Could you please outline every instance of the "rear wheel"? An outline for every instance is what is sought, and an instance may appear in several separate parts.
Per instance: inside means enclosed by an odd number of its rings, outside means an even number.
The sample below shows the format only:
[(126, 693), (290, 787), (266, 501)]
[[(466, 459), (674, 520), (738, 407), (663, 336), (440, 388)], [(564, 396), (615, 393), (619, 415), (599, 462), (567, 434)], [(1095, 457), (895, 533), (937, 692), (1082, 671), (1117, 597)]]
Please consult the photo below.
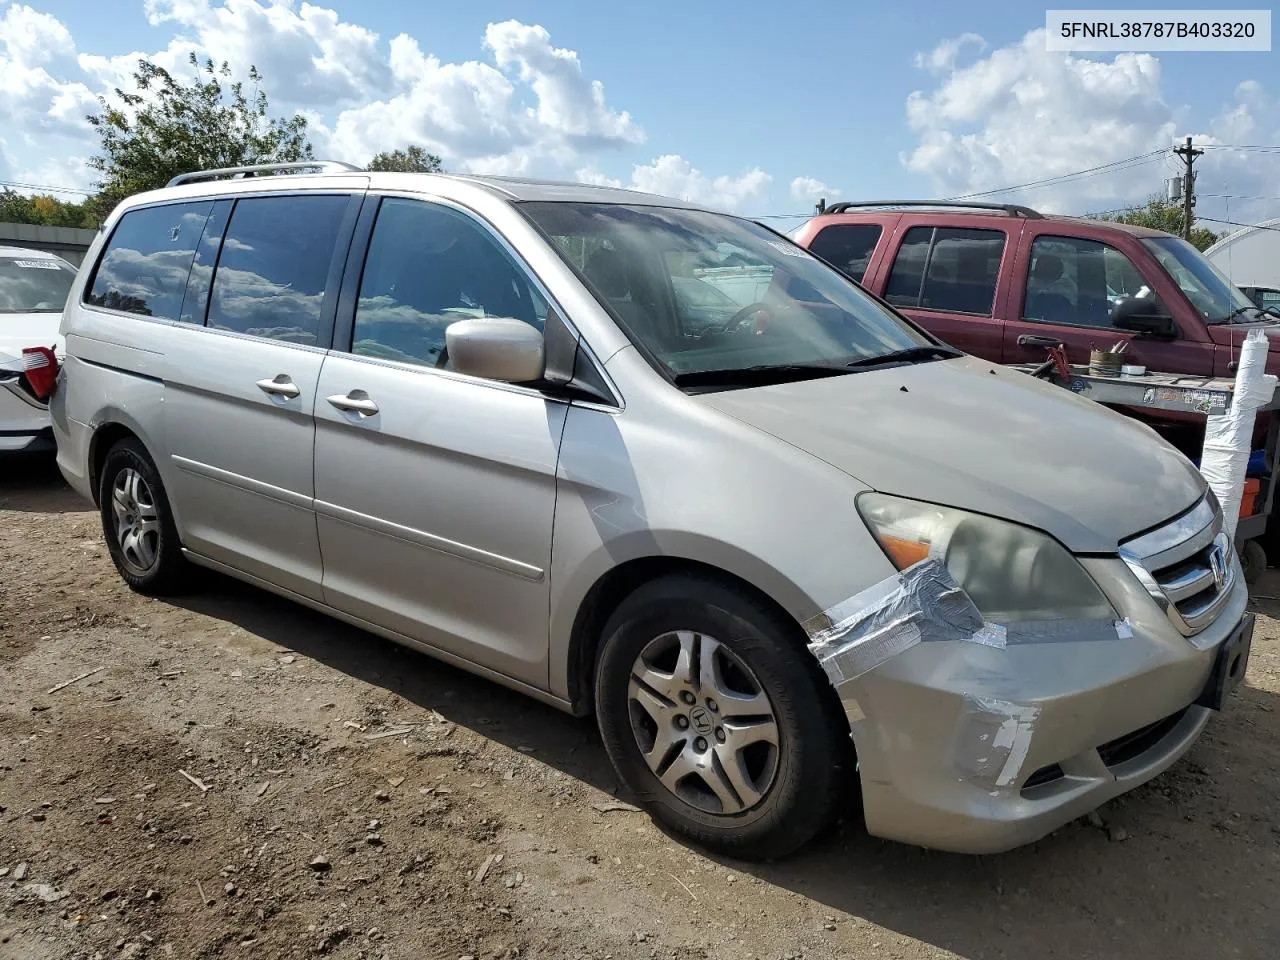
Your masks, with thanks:
[(107, 453), (99, 479), (99, 502), (104, 535), (113, 561), (120, 575), (133, 590), (146, 594), (161, 595), (179, 592), (184, 585), (189, 566), (181, 551), (181, 545), (159, 474), (142, 444), (133, 437), (119, 442)]
[(674, 575), (643, 586), (623, 602), (607, 624), (596, 670), (596, 712), (606, 749), (625, 784), (660, 822), (704, 845), (747, 860), (780, 857), (803, 845), (834, 817), (843, 782), (842, 768), (850, 752), (848, 728), (827, 707), (832, 693), (816, 662), (772, 611), (745, 592), (710, 579)]

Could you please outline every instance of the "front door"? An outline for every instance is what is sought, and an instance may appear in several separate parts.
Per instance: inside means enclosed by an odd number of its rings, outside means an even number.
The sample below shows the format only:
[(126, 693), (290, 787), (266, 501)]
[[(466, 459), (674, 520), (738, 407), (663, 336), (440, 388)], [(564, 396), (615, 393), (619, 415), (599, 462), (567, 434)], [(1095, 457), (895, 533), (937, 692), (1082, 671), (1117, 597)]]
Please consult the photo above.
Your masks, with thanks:
[(1115, 344), (1124, 343), (1123, 363), (1145, 366), (1149, 371), (1212, 375), (1214, 360), (1213, 344), (1180, 337), (1172, 341), (1142, 337), (1112, 326), (1111, 311), (1117, 299), (1129, 297), (1153, 297), (1167, 313), (1169, 306), (1157, 298), (1157, 285), (1144, 275), (1128, 256), (1116, 246), (1091, 238), (1041, 232), (1030, 240), (1015, 269), (1019, 283), (1010, 301), (1011, 315), (1005, 325), (1005, 363), (1038, 363), (1046, 359), (1046, 346), (1059, 342), (1064, 343), (1070, 363), (1088, 364), (1092, 349), (1110, 350)]
[(449, 370), (444, 331), (450, 323), (470, 317), (514, 317), (542, 328), (547, 305), (528, 275), (482, 224), (451, 206), (389, 196), (381, 201), (361, 275), (348, 336), (329, 353), (321, 371), (316, 408), (316, 502), (326, 601), (334, 607), (536, 687), (546, 689), (550, 558), (558, 453), (567, 407), (531, 389), (458, 375)]
[(187, 548), (307, 597), (320, 600), (320, 556), (313, 503), (313, 408), (338, 285), (358, 196), (308, 194), (238, 199), (231, 211), (220, 250), (208, 227), (188, 287), (182, 320), (167, 332), (164, 407), (165, 433), (170, 456), (169, 485)]

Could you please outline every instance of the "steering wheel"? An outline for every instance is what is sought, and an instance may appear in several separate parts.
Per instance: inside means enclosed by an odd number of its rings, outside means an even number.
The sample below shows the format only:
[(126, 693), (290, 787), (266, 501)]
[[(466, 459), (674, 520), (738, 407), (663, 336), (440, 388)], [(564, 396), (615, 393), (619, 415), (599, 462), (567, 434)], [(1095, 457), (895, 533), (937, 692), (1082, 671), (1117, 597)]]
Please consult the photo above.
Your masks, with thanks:
[(723, 329), (724, 333), (737, 333), (749, 328), (749, 321), (754, 320), (754, 331), (756, 335), (762, 334), (772, 318), (769, 306), (761, 300), (741, 308), (726, 323)]

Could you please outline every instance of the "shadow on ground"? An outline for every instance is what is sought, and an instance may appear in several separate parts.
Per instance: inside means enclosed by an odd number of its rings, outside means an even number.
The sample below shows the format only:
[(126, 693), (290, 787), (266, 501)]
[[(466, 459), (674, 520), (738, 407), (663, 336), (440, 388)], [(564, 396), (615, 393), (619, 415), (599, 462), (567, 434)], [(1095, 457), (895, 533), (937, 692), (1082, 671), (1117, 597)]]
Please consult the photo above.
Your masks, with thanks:
[(13, 455), (0, 458), (0, 510), (10, 510), (31, 513), (62, 513), (92, 509), (92, 505), (77, 495), (64, 481), (52, 455)]
[[(1039, 843), (1004, 855), (979, 857), (938, 854), (870, 838), (861, 827), (853, 806), (845, 822), (784, 863), (756, 864), (722, 861), (726, 867), (807, 898), (816, 916), (839, 912), (886, 927), (882, 956), (897, 954), (896, 933), (967, 958), (1132, 958), (1276, 957), (1280, 934), (1280, 775), (1280, 698), (1273, 692), (1280, 666), (1274, 617), (1280, 615), (1280, 573), (1271, 570), (1255, 588), (1255, 609), (1262, 613), (1250, 678), (1190, 754), (1164, 775), (1103, 809), (1110, 832), (1078, 821)], [(183, 599), (180, 606), (237, 626), (429, 710), (508, 747), (530, 749), (539, 760), (607, 793), (617, 786), (591, 721), (574, 719), (511, 691), (256, 589), (211, 574), (202, 591)], [(0, 507), (50, 513), (86, 508), (52, 473), (0, 481)]]
[[(933, 853), (868, 837), (855, 815), (786, 862), (760, 865), (723, 860), (724, 865), (814, 900), (825, 910), (841, 911), (966, 957), (1130, 957), (1138, 937), (1152, 957), (1271, 956), (1280, 938), (1279, 828), (1273, 820), (1280, 752), (1280, 697), (1248, 686), (1235, 696), (1230, 710), (1214, 720), (1202, 742), (1173, 770), (1103, 810), (1117, 837), (1078, 821), (1032, 847), (997, 856), (975, 857)], [(540, 760), (607, 793), (618, 787), (591, 720), (577, 720), (502, 687), (250, 587), (215, 576), (207, 591), (182, 600), (184, 607), (228, 622), (406, 699), (510, 747), (531, 749)]]

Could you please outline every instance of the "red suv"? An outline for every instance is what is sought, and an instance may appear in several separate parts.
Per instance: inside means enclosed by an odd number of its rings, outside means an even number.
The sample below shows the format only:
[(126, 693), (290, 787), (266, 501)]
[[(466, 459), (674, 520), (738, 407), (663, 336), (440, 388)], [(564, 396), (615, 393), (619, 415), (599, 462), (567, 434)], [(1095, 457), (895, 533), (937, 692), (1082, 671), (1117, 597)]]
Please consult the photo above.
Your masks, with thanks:
[(1115, 223), (1041, 214), (1025, 206), (935, 202), (837, 203), (792, 232), (791, 237), (945, 341), (966, 352), (1000, 363), (1043, 362), (1046, 346), (1062, 341), (1072, 363), (1088, 363), (1090, 346), (1109, 347), (1121, 339), (1130, 340), (1125, 362), (1162, 372), (1231, 376), (1241, 341), (1251, 327), (1265, 325), (1273, 338), (1267, 371), (1280, 374), (1280, 322), (1257, 307), (1188, 242), (1162, 232)]

